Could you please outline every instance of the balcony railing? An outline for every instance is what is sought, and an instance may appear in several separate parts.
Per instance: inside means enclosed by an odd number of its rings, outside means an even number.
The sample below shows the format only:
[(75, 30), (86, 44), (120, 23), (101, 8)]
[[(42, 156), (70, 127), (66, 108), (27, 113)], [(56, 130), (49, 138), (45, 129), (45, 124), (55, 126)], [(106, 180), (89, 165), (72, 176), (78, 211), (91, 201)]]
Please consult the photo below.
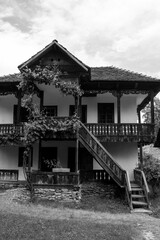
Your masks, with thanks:
[(130, 123), (112, 124), (94, 123), (96, 124), (93, 123), (89, 124), (85, 124), (89, 131), (97, 137), (103, 141), (109, 140), (116, 141), (126, 140), (130, 141), (130, 140), (139, 142), (140, 141), (148, 142), (153, 141), (154, 137), (154, 124), (142, 124)]
[(31, 174), (31, 180), (33, 184), (42, 185), (78, 185), (79, 183), (79, 173), (71, 172), (58, 172), (54, 173), (50, 172), (32, 171)]
[[(111, 142), (121, 141), (126, 140), (124, 141), (143, 142), (152, 142), (154, 139), (154, 124), (143, 124), (129, 123), (113, 124), (93, 123), (87, 123), (89, 124), (85, 124), (89, 131), (102, 141), (113, 141)], [(10, 134), (15, 134), (20, 137), (24, 135), (24, 125), (22, 124), (0, 124), (0, 136), (2, 136)], [(75, 137), (73, 133), (72, 136), (70, 132), (70, 139), (71, 138)], [(54, 138), (60, 137), (59, 135), (55, 135)], [(65, 118), (58, 118), (61, 119), (67, 119), (67, 117)], [(62, 137), (63, 139), (63, 135), (62, 133)], [(53, 137), (52, 134), (51, 137)]]
[(20, 136), (23, 136), (24, 134), (24, 125), (22, 124), (0, 124), (0, 136), (2, 136), (10, 134), (16, 134)]

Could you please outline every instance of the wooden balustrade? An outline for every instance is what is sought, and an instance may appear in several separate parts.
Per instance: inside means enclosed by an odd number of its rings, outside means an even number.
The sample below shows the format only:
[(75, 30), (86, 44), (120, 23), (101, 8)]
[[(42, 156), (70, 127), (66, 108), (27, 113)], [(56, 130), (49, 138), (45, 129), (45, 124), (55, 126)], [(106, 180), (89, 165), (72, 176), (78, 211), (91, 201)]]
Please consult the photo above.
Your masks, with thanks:
[(58, 172), (54, 173), (50, 172), (32, 171), (31, 174), (31, 180), (33, 184), (52, 185), (78, 185), (79, 183), (79, 173), (69, 172)]
[(0, 124), (0, 135), (16, 134), (20, 136), (23, 136), (24, 132), (24, 125), (22, 124)]
[(89, 124), (85, 124), (85, 125), (91, 133), (102, 140), (106, 141), (107, 139), (110, 140), (116, 141), (125, 139), (126, 140), (130, 141), (130, 140), (139, 142), (140, 141), (148, 142), (153, 141), (154, 135), (154, 124), (145, 124), (127, 123), (115, 124), (91, 123), (87, 123)]
[(104, 170), (80, 170), (80, 182), (93, 181), (100, 181), (104, 182), (108, 181), (109, 176), (107, 172)]
[(18, 181), (18, 170), (10, 170), (6, 169), (8, 170), (0, 169), (0, 181)]

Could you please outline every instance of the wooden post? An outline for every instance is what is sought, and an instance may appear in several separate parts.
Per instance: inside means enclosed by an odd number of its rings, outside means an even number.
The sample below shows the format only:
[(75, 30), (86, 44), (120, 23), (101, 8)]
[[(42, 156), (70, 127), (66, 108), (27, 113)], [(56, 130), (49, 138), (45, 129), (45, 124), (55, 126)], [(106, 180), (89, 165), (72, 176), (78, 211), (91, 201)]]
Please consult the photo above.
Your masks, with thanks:
[(40, 93), (40, 111), (44, 110), (43, 109), (43, 105), (44, 93), (42, 90)]
[[(79, 141), (78, 136), (79, 132), (78, 134), (78, 130), (77, 128), (76, 137), (76, 144), (75, 159), (75, 171), (78, 172), (78, 168), (79, 154)], [(77, 114), (78, 117), (79, 115), (79, 97), (77, 96), (75, 96), (75, 111)]]
[(79, 159), (79, 143), (78, 134), (77, 132), (76, 146), (76, 151), (75, 155), (76, 153), (75, 160), (75, 170), (77, 173), (79, 169), (78, 168), (79, 163), (78, 165)]
[(42, 150), (41, 152), (42, 142), (40, 138), (39, 141), (39, 154), (38, 161), (39, 159), (38, 164), (38, 170), (41, 170), (41, 166), (42, 156)]
[(28, 159), (28, 171), (30, 174), (31, 170), (31, 157), (32, 151), (31, 147), (30, 147)]
[(120, 99), (122, 95), (120, 94), (122, 93), (117, 93), (117, 123), (121, 123), (121, 106)]
[(81, 122), (82, 120), (82, 97), (79, 97), (79, 102), (78, 111), (78, 115), (80, 119)]
[(138, 123), (141, 124), (141, 114), (140, 110), (137, 110), (138, 119)]
[(18, 98), (17, 111), (17, 123), (20, 123), (20, 118), (21, 104), (21, 91), (19, 91), (17, 96)]
[(139, 154), (141, 155), (139, 155), (140, 161), (140, 169), (144, 170), (143, 169), (143, 152), (142, 143), (140, 143), (140, 150)]
[(75, 112), (78, 116), (79, 113), (78, 112), (78, 98), (79, 97), (75, 96)]
[(152, 91), (151, 96), (151, 122), (153, 125), (155, 121), (154, 120), (154, 94)]

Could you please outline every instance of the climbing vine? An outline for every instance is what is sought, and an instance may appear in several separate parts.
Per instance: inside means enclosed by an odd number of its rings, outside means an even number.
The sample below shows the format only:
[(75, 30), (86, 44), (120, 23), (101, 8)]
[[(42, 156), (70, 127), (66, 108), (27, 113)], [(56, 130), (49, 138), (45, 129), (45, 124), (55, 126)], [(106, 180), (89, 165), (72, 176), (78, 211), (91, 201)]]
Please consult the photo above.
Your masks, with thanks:
[(27, 159), (30, 155), (31, 147), (35, 142), (45, 137), (47, 133), (52, 133), (52, 134), (60, 132), (65, 131), (75, 132), (79, 126), (78, 119), (77, 115), (69, 118), (56, 118), (52, 117), (48, 118), (43, 110), (41, 111), (39, 107), (34, 104), (33, 97), (37, 90), (37, 85), (40, 84), (53, 85), (61, 92), (66, 95), (72, 95), (75, 97), (82, 96), (83, 92), (80, 87), (78, 83), (74, 81), (63, 80), (62, 74), (59, 70), (58, 66), (47, 66), (43, 67), (38, 65), (33, 69), (26, 67), (21, 72), (22, 77), (22, 81), (19, 83), (18, 88), (22, 95), (22, 106), (27, 109), (28, 113), (28, 121), (24, 123), (24, 136), (20, 137), (18, 133), (14, 132), (6, 136), (1, 138), (0, 141), (4, 144), (8, 143), (11, 144), (19, 144), (21, 141), (25, 147), (23, 158), (23, 165), (24, 173), (26, 177), (29, 187), (31, 191), (31, 195), (33, 195), (33, 186), (31, 183), (30, 175), (26, 175), (26, 165)]

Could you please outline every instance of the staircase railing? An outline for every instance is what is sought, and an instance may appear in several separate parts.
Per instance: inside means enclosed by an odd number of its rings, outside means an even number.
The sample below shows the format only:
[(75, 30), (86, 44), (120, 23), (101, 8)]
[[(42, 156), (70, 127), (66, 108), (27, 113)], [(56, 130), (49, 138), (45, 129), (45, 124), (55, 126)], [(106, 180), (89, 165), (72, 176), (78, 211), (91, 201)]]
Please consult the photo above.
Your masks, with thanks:
[(124, 186), (125, 184), (126, 195), (128, 203), (129, 206), (132, 211), (133, 207), (132, 203), (131, 188), (130, 180), (129, 176), (128, 171), (126, 171), (125, 174), (125, 181)]
[(106, 172), (116, 181), (119, 186), (124, 187), (125, 176), (125, 172), (121, 167), (111, 155), (103, 146), (97, 139), (85, 126), (85, 125), (80, 122), (80, 128), (78, 133), (78, 137), (80, 141), (92, 155)]
[(149, 208), (149, 200), (148, 195), (150, 191), (149, 190), (149, 189), (146, 179), (145, 175), (143, 171), (139, 169), (134, 169), (134, 176), (135, 180), (141, 187), (144, 191), (146, 199), (146, 200)]

